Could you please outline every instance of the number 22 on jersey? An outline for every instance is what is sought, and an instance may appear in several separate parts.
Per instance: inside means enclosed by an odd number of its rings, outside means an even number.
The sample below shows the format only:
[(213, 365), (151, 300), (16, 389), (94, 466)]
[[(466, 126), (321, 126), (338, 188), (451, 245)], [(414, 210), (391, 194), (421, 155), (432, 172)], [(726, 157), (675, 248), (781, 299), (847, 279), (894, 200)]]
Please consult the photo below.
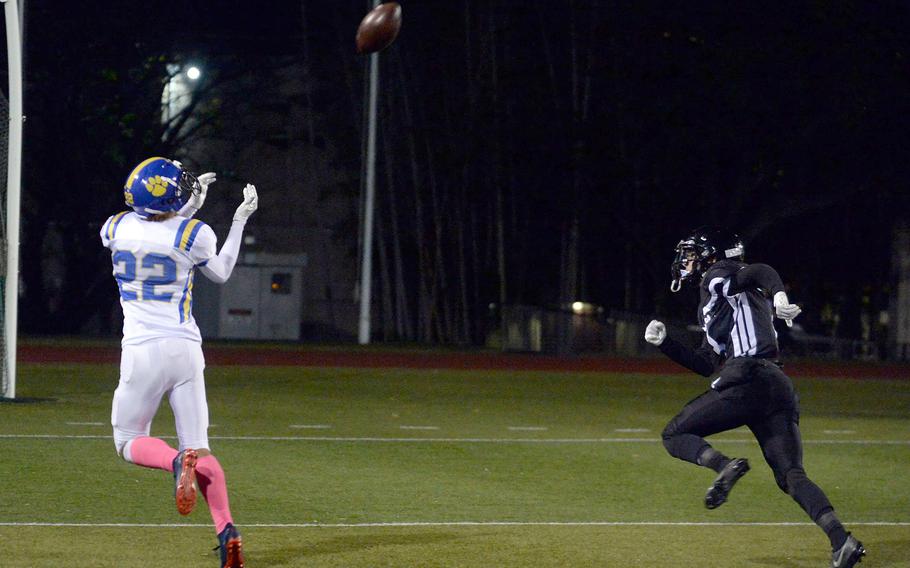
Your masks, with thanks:
[[(173, 293), (156, 294), (155, 287), (172, 284), (176, 281), (177, 267), (173, 259), (164, 255), (152, 253), (142, 255), (138, 258), (132, 253), (128, 251), (116, 251), (112, 257), (114, 268), (114, 275), (117, 281), (121, 297), (125, 301), (161, 301), (168, 302), (173, 298)], [(135, 281), (143, 282), (140, 291), (125, 290), (123, 285)]]

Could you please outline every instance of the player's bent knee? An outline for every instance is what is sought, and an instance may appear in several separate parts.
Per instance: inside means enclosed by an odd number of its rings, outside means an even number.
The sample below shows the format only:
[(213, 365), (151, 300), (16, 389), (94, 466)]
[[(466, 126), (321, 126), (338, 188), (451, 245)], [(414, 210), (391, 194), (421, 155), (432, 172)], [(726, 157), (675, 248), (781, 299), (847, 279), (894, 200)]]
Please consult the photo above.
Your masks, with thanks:
[(114, 441), (115, 449), (117, 453), (120, 457), (125, 459), (124, 454), (125, 447), (128, 441), (129, 440), (121, 440), (115, 437)]
[(679, 433), (675, 420), (673, 420), (667, 424), (661, 435), (663, 444), (668, 453), (674, 456), (676, 456), (677, 437)]
[(678, 434), (678, 430), (675, 418), (669, 422), (665, 427), (662, 432), (661, 436), (665, 443), (669, 439)]
[(114, 433), (114, 442), (117, 453), (120, 457), (129, 462), (133, 461), (130, 458), (129, 446), (133, 440), (140, 436), (139, 435), (122, 431), (115, 428)]
[(675, 440), (671, 437), (664, 437), (662, 441), (665, 449), (671, 456), (676, 456), (675, 449)]

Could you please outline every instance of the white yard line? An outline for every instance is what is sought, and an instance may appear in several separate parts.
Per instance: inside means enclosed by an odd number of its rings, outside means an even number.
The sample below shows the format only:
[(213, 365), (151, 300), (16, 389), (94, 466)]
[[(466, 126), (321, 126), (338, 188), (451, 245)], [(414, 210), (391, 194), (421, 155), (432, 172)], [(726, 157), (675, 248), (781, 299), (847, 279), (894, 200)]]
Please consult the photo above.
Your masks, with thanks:
[(533, 426), (509, 426), (506, 428), (510, 431), (547, 431), (548, 429), (547, 427)]
[(331, 429), (332, 425), (320, 424), (291, 424), (288, 428), (297, 429)]
[[(389, 528), (402, 527), (456, 527), (461, 526), (474, 527), (503, 526), (530, 527), (541, 526), (574, 527), (602, 526), (609, 527), (723, 527), (815, 527), (815, 523), (807, 522), (696, 522), (674, 521), (446, 521), (430, 522), (374, 522), (352, 523), (244, 523), (241, 527), (274, 528), (366, 528), (385, 527)], [(86, 523), (64, 522), (0, 522), (0, 527), (63, 527), (86, 528), (202, 528), (211, 529), (211, 524), (143, 523)], [(850, 526), (910, 527), (910, 522), (875, 521), (857, 522), (850, 521)]]
[(613, 430), (614, 432), (625, 433), (643, 433), (650, 432), (650, 429), (646, 428), (618, 428)]
[(405, 430), (431, 431), (439, 430), (439, 427), (435, 426), (410, 425), (401, 425), (398, 429)]
[(103, 426), (110, 425), (102, 422), (67, 422), (64, 424), (71, 426)]
[[(248, 441), (291, 441), (387, 443), (478, 443), (501, 444), (519, 443), (540, 444), (586, 444), (661, 443), (662, 439), (653, 437), (603, 438), (465, 438), (449, 437), (417, 438), (395, 437), (346, 437), (324, 436), (209, 436), (215, 440)], [(910, 445), (910, 440), (881, 440), (809, 439), (802, 442), (808, 445), (887, 445), (906, 446)], [(71, 435), (49, 434), (0, 434), (0, 439), (110, 439), (110, 435)], [(712, 442), (728, 444), (756, 444), (755, 440), (745, 439), (711, 438)], [(403, 429), (439, 429), (434, 426), (407, 426)], [(175, 439), (175, 436), (157, 436), (164, 439)]]

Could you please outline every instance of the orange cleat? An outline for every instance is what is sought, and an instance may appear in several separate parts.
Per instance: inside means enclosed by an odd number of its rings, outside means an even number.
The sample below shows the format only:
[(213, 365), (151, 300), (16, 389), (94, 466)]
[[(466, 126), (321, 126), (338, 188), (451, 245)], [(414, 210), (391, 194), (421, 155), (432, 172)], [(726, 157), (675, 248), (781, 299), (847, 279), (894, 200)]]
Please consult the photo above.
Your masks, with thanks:
[(174, 467), (175, 489), (175, 499), (178, 512), (182, 515), (187, 515), (191, 513), (194, 508), (196, 503), (197, 495), (195, 483), (196, 479), (196, 464), (198, 456), (196, 450), (192, 449), (186, 449), (178, 454), (173, 463)]
[(219, 544), (216, 550), (220, 549), (221, 561), (221, 568), (244, 568), (244, 561), (242, 549), (242, 542), (240, 534), (230, 522), (218, 536)]

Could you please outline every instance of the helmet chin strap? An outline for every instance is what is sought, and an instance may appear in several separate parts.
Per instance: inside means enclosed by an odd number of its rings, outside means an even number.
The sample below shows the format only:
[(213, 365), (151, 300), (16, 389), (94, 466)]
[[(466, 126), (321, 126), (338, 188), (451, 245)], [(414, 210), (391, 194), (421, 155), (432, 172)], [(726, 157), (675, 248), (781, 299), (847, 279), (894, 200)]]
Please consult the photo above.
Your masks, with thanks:
[(681, 288), (681, 280), (679, 279), (674, 279), (671, 283), (670, 288), (671, 292), (675, 293), (679, 291)]

